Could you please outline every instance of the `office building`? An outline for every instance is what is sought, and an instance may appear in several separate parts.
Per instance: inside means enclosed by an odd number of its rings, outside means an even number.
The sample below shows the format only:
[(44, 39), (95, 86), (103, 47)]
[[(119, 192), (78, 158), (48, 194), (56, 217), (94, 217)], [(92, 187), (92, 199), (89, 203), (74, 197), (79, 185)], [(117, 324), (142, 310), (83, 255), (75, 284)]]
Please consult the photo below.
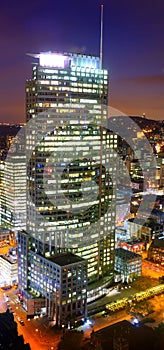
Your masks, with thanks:
[[(23, 273), (21, 276), (22, 262), (19, 258), (19, 283), (20, 289), (24, 294), (33, 285), (30, 276), (32, 253), (28, 254), (29, 249), (37, 255), (46, 259), (52, 259), (58, 254), (70, 252), (88, 261), (88, 283), (91, 284), (90, 290), (94, 290), (94, 282), (100, 281), (99, 285), (103, 288), (104, 284), (113, 283), (114, 273), (115, 208), (117, 136), (107, 128), (108, 71), (100, 68), (100, 61), (99, 57), (76, 54), (57, 54), (49, 52), (35, 55), (36, 62), (33, 66), (32, 78), (26, 82), (26, 113), (27, 117), (26, 134), (27, 180), (27, 237), (20, 231), (19, 238), (19, 256), (28, 257), (24, 263)], [(26, 242), (23, 247), (24, 238)]]
[[(33, 238), (36, 251), (48, 257), (63, 249), (72, 248), (72, 252), (79, 255), (88, 260), (88, 275), (89, 281), (94, 281), (106, 275), (113, 278), (113, 261), (115, 216), (116, 147), (117, 149), (117, 136), (105, 129), (101, 130), (100, 125), (107, 120), (107, 112), (108, 78), (108, 71), (100, 68), (100, 61), (98, 57), (75, 54), (62, 54), (44, 53), (38, 55), (39, 61), (33, 68), (32, 78), (26, 82), (26, 105), (27, 123), (31, 118), (33, 119), (27, 130), (27, 149), (28, 165), (27, 177), (30, 190), (27, 200), (27, 231)], [(57, 174), (58, 167), (62, 174), (60, 184)], [(67, 126), (65, 121), (68, 117), (70, 122)], [(62, 198), (61, 189), (65, 198)], [(92, 199), (91, 193), (95, 194)], [(88, 231), (90, 236), (88, 240)]]
[(121, 248), (117, 248), (116, 250), (115, 248), (115, 270), (120, 277), (120, 280), (123, 282), (128, 282), (128, 283), (132, 281), (142, 274), (142, 256), (140, 255), (125, 249)]
[(4, 162), (1, 162), (1, 226), (14, 232), (16, 237), (18, 230), (26, 229), (26, 159), (25, 154), (21, 151), (13, 150), (13, 154), (10, 150)]
[(5, 254), (6, 255), (0, 255), (0, 266), (1, 284), (2, 286), (6, 285), (10, 285), (17, 284), (18, 282), (18, 264), (16, 256), (13, 256)]
[(5, 243), (3, 244), (8, 243), (9, 243), (12, 238), (11, 234), (9, 230), (0, 228), (0, 243)]
[[(22, 232), (18, 234), (18, 240), (19, 246), (24, 247), (24, 252), (22, 249), (19, 255), (19, 289), (24, 290), (23, 301), (28, 316), (33, 316), (37, 314), (46, 314), (52, 320), (54, 320), (56, 325), (63, 325), (68, 326), (69, 320), (73, 320), (75, 319), (80, 320), (86, 317), (87, 313), (87, 261), (84, 259), (71, 253), (65, 253), (57, 254), (50, 258), (46, 258), (36, 253), (30, 247), (30, 239), (26, 232)], [(24, 276), (24, 271), (27, 265), (27, 260), (29, 261), (28, 272), (25, 280)], [(27, 245), (28, 247), (28, 257), (27, 254)]]
[(95, 331), (92, 331), (91, 336), (92, 343), (93, 343), (96, 350), (100, 349), (104, 350), (108, 349), (117, 350), (129, 350), (129, 335), (135, 326), (133, 325), (128, 321), (127, 320), (123, 320), (123, 321), (118, 322), (106, 327), (94, 332)]
[(153, 239), (148, 250), (148, 260), (152, 261), (157, 264), (163, 266), (164, 266), (164, 237), (162, 234), (161, 237)]

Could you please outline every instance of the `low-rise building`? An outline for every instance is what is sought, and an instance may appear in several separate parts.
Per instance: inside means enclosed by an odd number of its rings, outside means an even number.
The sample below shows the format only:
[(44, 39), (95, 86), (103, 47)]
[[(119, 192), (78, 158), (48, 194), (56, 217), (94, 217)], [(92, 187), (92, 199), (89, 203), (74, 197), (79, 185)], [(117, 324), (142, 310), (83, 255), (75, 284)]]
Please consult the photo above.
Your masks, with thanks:
[(122, 248), (129, 250), (135, 253), (141, 253), (141, 252), (146, 250), (146, 246), (147, 246), (146, 242), (140, 239), (134, 238), (130, 240), (128, 240), (120, 241), (118, 244), (117, 248), (121, 247)]
[(10, 235), (10, 230), (5, 229), (1, 228), (0, 229), (0, 242), (5, 242), (3, 241), (9, 242), (10, 241), (10, 237), (11, 233)]
[(141, 219), (136, 218), (132, 218), (127, 221), (127, 230), (131, 238), (135, 237), (147, 241), (145, 242), (150, 242), (154, 235), (158, 234), (158, 233), (162, 232), (163, 228), (163, 226), (159, 224), (151, 219), (150, 219), (145, 222), (145, 220), (140, 218)]
[(91, 334), (91, 341), (93, 345), (95, 350), (137, 350), (142, 349), (146, 350), (155, 349), (163, 349), (163, 340), (160, 336), (160, 342), (156, 335), (154, 330), (150, 327), (144, 324), (138, 324), (134, 325), (126, 320), (121, 321), (101, 329), (95, 332), (93, 331)]
[(148, 259), (154, 262), (163, 266), (164, 266), (164, 236), (160, 237), (153, 240), (148, 250)]
[(9, 285), (17, 284), (18, 282), (18, 267), (17, 258), (16, 256), (6, 255), (1, 255), (0, 258), (0, 266), (1, 280), (4, 281), (4, 284)]
[(130, 282), (135, 278), (138, 276), (141, 276), (142, 272), (142, 259), (141, 255), (135, 253), (124, 249), (122, 248), (118, 248), (116, 249), (115, 250), (115, 273), (119, 275), (122, 282)]
[(94, 349), (97, 350), (101, 349), (102, 350), (109, 350), (107, 349), (116, 350), (129, 350), (129, 334), (135, 326), (130, 323), (129, 321), (124, 320), (122, 321), (114, 324), (101, 329), (95, 332), (93, 331), (91, 334), (91, 338), (92, 342), (94, 345)]

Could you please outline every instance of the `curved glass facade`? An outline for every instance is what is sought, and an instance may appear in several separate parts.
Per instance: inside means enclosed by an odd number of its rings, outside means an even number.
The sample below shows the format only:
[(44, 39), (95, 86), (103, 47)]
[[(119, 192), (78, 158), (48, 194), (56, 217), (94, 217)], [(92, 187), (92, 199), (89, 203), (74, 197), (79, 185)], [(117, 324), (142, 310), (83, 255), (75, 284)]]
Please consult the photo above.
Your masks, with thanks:
[(34, 65), (32, 79), (26, 82), (26, 102), (27, 126), (26, 144), (27, 152), (27, 181), (28, 185), (27, 198), (27, 232), (32, 237), (31, 250), (46, 257), (50, 257), (59, 252), (70, 251), (88, 260), (88, 276), (89, 282), (94, 282), (105, 276), (109, 276), (109, 280), (113, 278), (114, 260), (115, 202), (116, 165), (117, 136), (105, 127), (107, 118), (108, 70), (99, 69), (99, 57), (81, 55), (65, 54), (64, 58), (58, 55), (47, 61), (52, 54), (48, 53), (48, 57), (40, 57), (40, 64)]

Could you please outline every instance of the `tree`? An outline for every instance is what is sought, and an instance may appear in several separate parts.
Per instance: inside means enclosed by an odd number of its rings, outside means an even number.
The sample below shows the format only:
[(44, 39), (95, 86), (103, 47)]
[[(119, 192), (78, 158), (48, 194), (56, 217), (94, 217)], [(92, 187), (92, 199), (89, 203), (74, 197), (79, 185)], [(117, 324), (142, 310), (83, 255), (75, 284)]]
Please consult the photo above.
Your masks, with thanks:
[(143, 291), (151, 287), (153, 287), (157, 285), (158, 285), (158, 280), (154, 278), (152, 278), (145, 276), (141, 276), (139, 277), (138, 277), (136, 281), (132, 284), (135, 289), (139, 291)]
[(83, 344), (83, 333), (78, 331), (70, 331), (66, 333), (65, 333), (62, 338), (59, 344), (58, 345), (58, 350), (82, 350)]

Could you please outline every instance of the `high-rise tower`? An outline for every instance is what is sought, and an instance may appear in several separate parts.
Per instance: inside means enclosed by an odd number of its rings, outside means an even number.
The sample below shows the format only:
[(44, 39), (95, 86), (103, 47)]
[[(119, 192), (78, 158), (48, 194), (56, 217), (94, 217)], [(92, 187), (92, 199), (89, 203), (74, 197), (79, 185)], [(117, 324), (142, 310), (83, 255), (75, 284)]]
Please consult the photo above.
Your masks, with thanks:
[[(64, 53), (65, 54), (46, 52), (34, 56), (37, 61), (33, 66), (32, 78), (26, 82), (26, 99), (27, 131), (26, 140), (27, 162), (27, 234), (30, 239), (30, 248), (35, 254), (43, 256), (48, 259), (53, 257), (56, 253), (71, 252), (88, 261), (88, 279), (89, 283), (104, 279), (108, 283), (113, 281), (114, 259), (115, 203), (116, 159), (117, 137), (113, 132), (107, 129), (108, 70), (100, 68), (100, 61), (99, 57), (78, 54)], [(28, 259), (18, 267), (22, 282), (24, 272), (27, 267), (26, 284), (21, 283), (24, 288), (30, 288), (30, 259)], [(23, 245), (20, 234), (20, 249), (23, 257), (27, 257), (27, 251), (23, 253)]]

